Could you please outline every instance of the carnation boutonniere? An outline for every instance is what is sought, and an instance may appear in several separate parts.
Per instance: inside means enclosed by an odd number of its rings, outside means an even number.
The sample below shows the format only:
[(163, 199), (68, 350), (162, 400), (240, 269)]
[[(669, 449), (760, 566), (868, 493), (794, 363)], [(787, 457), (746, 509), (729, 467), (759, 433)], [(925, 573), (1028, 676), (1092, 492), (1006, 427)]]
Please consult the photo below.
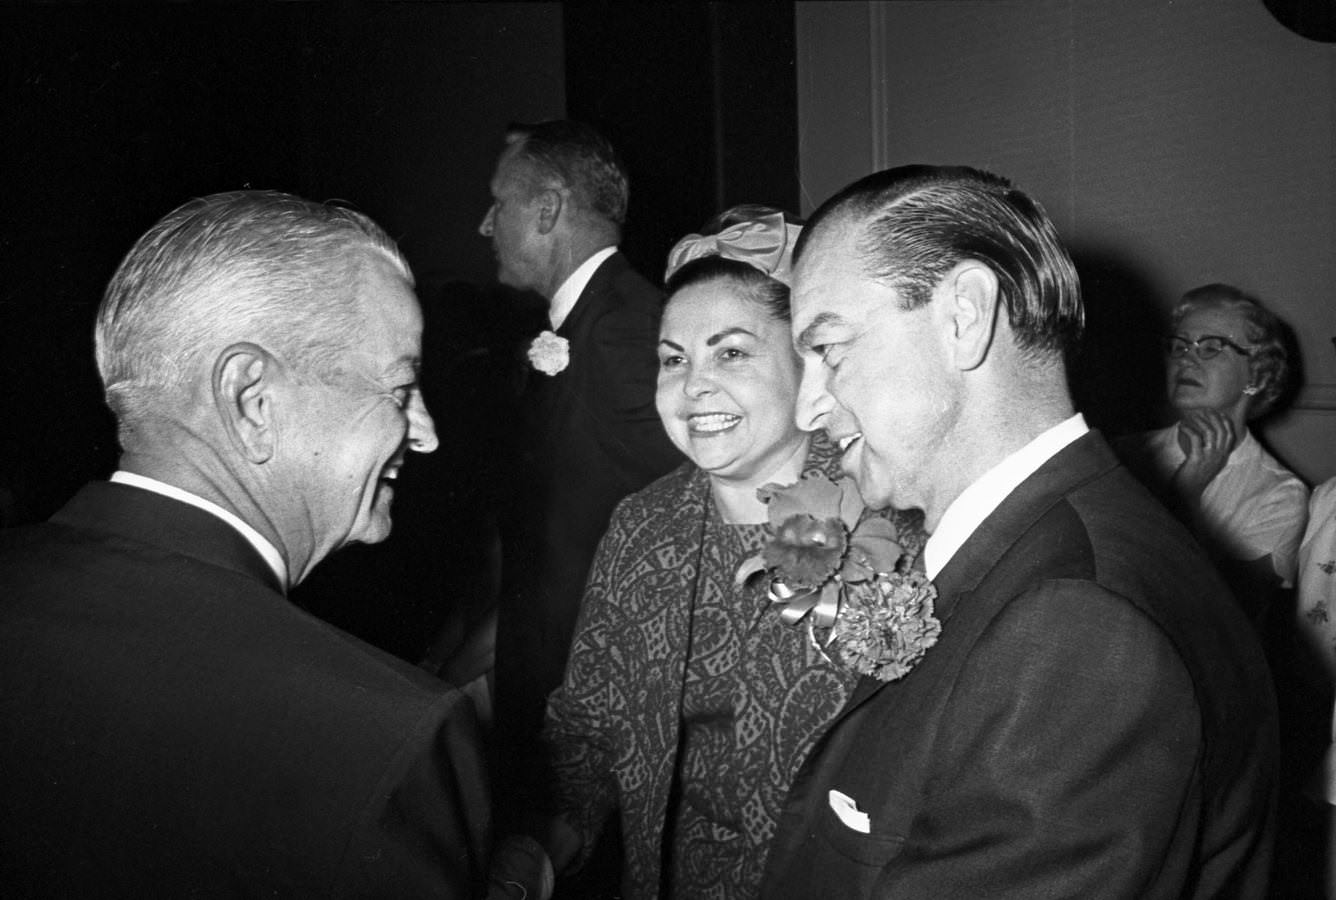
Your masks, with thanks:
[(544, 330), (532, 341), (527, 352), (527, 357), (531, 365), (539, 371), (549, 376), (554, 376), (565, 369), (570, 362), (569, 341), (550, 330)]
[(913, 570), (892, 523), (879, 516), (868, 514), (853, 482), (845, 477), (836, 482), (817, 472), (790, 486), (766, 485), (757, 493), (766, 504), (775, 535), (760, 553), (743, 562), (735, 577), (739, 586), (766, 572), (769, 578), (769, 597), (786, 625), (805, 625), (811, 642), (832, 661), (854, 671), (888, 682), (903, 677), (936, 642), (942, 628), (934, 615), (935, 587), (923, 573)]

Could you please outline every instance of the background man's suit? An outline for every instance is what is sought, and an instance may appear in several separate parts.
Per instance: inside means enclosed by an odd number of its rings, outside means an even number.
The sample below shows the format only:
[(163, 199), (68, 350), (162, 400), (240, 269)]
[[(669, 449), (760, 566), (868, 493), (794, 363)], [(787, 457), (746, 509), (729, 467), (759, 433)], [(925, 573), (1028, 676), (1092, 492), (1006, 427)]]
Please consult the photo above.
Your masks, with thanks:
[(496, 647), (497, 725), (525, 739), (537, 737), (547, 694), (560, 683), (590, 563), (616, 502), (680, 464), (681, 456), (669, 442), (654, 405), (658, 363), (656, 349), (663, 294), (633, 269), (619, 251), (602, 262), (556, 333), (569, 341), (569, 366), (554, 377), (530, 370), (523, 401), (525, 481), (517, 506), (519, 533), (507, 547)]
[(238, 532), (208, 512), (136, 487), (101, 482), (87, 487), (47, 524), (0, 533), (0, 864), (6, 896), (312, 896), (473, 897), (482, 865), (489, 804), (472, 707), (460, 693), (298, 610), (284, 598), (272, 570)]
[[(762, 897), (811, 899), (838, 883), (841, 897), (918, 898), (959, 897), (1262, 897), (1268, 872), (1276, 755), (1274, 696), (1264, 659), (1243, 616), (1190, 537), (1116, 461), (1102, 439), (1090, 433), (1059, 452), (1004, 500), (939, 572), (937, 613), (943, 627), (939, 642), (902, 681), (883, 685), (865, 678), (795, 783), (770, 856)], [(850, 811), (843, 822), (832, 806), (831, 789), (848, 796), (870, 823), (865, 834)]]

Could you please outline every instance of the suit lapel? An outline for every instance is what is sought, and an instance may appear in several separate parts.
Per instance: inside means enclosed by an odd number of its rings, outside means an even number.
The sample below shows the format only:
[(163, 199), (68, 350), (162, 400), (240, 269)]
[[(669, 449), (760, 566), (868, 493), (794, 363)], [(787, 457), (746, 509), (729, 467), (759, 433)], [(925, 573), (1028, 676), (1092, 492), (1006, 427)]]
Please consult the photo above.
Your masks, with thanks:
[[(957, 611), (968, 606), (969, 597), (1004, 556), (1036, 521), (1075, 486), (1118, 466), (1118, 461), (1098, 432), (1092, 430), (1057, 453), (1021, 484), (981, 523), (933, 580), (938, 592), (934, 612), (946, 634)], [(883, 682), (864, 676), (858, 683), (837, 720), (843, 719), (882, 690), (912, 682), (914, 671), (899, 682)]]

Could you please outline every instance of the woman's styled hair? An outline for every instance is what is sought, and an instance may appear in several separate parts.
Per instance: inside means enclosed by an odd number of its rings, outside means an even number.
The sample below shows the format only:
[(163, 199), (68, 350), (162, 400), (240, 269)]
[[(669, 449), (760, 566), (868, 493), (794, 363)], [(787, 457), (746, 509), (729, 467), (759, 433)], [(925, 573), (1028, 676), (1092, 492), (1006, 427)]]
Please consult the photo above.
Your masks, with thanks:
[(172, 416), (172, 405), (184, 399), (213, 355), (232, 342), (257, 341), (282, 358), (298, 376), (325, 380), (357, 340), (365, 317), (358, 300), (360, 273), (370, 255), (386, 258), (411, 287), (412, 273), (392, 239), (365, 215), (349, 209), (313, 202), (279, 192), (250, 190), (221, 193), (190, 201), (168, 214), (139, 239), (123, 260), (104, 293), (95, 328), (96, 357), (108, 404), (119, 423), (123, 443), (135, 424), (151, 417)]
[(1220, 283), (1212, 283), (1197, 287), (1185, 293), (1171, 312), (1171, 328), (1176, 331), (1186, 315), (1193, 311), (1207, 309), (1230, 312), (1239, 315), (1249, 352), (1248, 360), (1252, 383), (1257, 389), (1248, 408), (1248, 419), (1257, 418), (1273, 410), (1287, 391), (1292, 371), (1286, 323), (1261, 305), (1258, 299), (1231, 285)]
[[(760, 204), (742, 204), (730, 208), (709, 219), (698, 233), (682, 238), (669, 255), (669, 270), (665, 286), (670, 298), (684, 288), (720, 279), (732, 280), (755, 302), (765, 308), (772, 318), (786, 323), (790, 321), (790, 288), (786, 281), (792, 250), (802, 223), (778, 209)], [(732, 241), (727, 235), (737, 232), (739, 241)], [(757, 238), (765, 245), (763, 249), (756, 248)]]

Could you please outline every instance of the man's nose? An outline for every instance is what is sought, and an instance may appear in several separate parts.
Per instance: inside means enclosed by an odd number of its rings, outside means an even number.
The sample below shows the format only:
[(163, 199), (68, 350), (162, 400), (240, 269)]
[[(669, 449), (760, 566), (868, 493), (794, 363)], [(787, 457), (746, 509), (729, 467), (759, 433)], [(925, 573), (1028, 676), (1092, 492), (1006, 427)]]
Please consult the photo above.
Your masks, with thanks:
[(827, 417), (835, 405), (827, 387), (827, 371), (823, 363), (804, 360), (795, 411), (795, 423), (802, 431), (814, 431), (825, 427)]
[(424, 453), (431, 453), (438, 447), (439, 443), (433, 419), (423, 400), (419, 394), (409, 408), (409, 429), (408, 434), (409, 448), (415, 452)]
[(485, 237), (491, 237), (493, 234), (493, 228), (495, 207), (493, 204), (488, 210), (480, 224), (478, 230), (481, 235)]

